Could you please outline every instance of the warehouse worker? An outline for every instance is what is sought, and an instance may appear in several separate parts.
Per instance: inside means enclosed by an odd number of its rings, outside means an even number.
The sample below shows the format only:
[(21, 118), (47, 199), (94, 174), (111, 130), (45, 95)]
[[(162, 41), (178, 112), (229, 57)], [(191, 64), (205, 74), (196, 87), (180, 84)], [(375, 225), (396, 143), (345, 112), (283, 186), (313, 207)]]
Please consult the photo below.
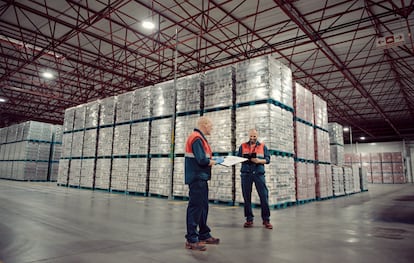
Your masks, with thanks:
[(270, 161), (270, 155), (266, 146), (258, 141), (258, 133), (256, 129), (251, 129), (249, 132), (249, 141), (241, 144), (238, 151), (238, 156), (250, 159), (242, 163), (241, 170), (241, 180), (242, 192), (244, 200), (244, 213), (246, 220), (243, 227), (248, 228), (253, 227), (254, 214), (253, 216), (251, 201), (252, 187), (253, 181), (260, 199), (261, 213), (263, 226), (268, 229), (274, 229), (270, 222), (270, 211), (268, 201), (268, 189), (265, 182), (265, 171), (264, 164), (268, 164)]
[(207, 181), (211, 178), (211, 166), (224, 162), (222, 157), (212, 159), (212, 151), (208, 142), (205, 136), (211, 134), (213, 125), (210, 118), (203, 116), (198, 119), (197, 126), (187, 139), (185, 150), (185, 182), (189, 187), (189, 198), (186, 219), (187, 231), (185, 248), (202, 251), (207, 249), (205, 244), (219, 244), (220, 239), (210, 236), (210, 229), (207, 224), (207, 220), (209, 204), (208, 193), (208, 185)]

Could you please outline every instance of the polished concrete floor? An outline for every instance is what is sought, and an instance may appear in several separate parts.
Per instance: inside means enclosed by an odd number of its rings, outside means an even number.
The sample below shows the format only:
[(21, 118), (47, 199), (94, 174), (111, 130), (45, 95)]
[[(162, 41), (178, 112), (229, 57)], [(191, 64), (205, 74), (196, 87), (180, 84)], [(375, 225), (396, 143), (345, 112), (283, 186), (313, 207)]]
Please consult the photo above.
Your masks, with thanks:
[[(369, 191), (348, 196), (310, 203), (272, 211), (273, 230), (264, 229), (257, 219), (257, 225), (250, 229), (243, 229), (243, 207), (210, 204), (209, 223), (213, 235), (221, 238), (221, 245), (209, 245), (206, 252), (187, 250), (184, 246), (186, 201), (169, 200), (152, 197), (143, 197), (62, 187), (52, 183), (40, 183), (0, 180), (0, 263), (24, 263), (33, 262), (52, 263), (114, 262), (118, 263), (139, 262), (171, 262), (224, 262), (228, 263), (257, 262), (265, 263), (270, 262), (327, 262), (331, 263), (350, 262), (370, 262), (383, 263), (414, 262), (414, 185), (369, 185)], [(256, 209), (255, 213), (258, 220), (260, 211)]]

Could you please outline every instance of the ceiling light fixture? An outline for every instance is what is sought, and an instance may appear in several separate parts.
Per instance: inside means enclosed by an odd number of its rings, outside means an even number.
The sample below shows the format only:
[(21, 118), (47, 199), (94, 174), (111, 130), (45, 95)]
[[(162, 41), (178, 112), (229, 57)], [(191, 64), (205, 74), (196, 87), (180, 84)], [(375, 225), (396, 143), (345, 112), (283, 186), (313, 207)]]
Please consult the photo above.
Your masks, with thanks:
[(3, 103), (7, 101), (5, 98), (1, 98), (0, 96), (0, 103)]
[(146, 20), (142, 22), (142, 26), (147, 29), (154, 29), (155, 27), (155, 25), (152, 21)]
[(52, 79), (54, 77), (53, 73), (49, 72), (50, 71), (46, 71), (42, 73), (42, 76), (47, 79)]
[(363, 135), (362, 137), (361, 135), (360, 140), (365, 140), (366, 139)]
[(348, 132), (349, 130), (349, 128), (348, 127), (344, 127), (343, 130), (344, 132)]

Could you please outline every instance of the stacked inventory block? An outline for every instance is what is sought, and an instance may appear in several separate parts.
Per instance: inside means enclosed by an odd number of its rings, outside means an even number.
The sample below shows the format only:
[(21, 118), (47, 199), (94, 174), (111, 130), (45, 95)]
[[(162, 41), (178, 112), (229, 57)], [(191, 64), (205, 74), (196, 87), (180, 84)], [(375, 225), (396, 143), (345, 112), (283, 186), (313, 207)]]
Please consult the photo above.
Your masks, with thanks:
[(230, 109), (224, 110), (207, 112), (203, 115), (210, 118), (214, 124), (213, 129), (210, 136), (207, 137), (207, 139), (212, 148), (213, 152), (228, 153), (232, 151), (232, 118)]
[(62, 152), (61, 159), (59, 163), (58, 177), (57, 180), (58, 185), (66, 186), (68, 183), (69, 174), (69, 170), (72, 153), (72, 149), (73, 133), (72, 134), (73, 128), (74, 116), (75, 112), (75, 108), (69, 108), (65, 110), (64, 117), (63, 129), (62, 142)]
[(136, 90), (132, 93), (134, 98), (132, 102), (131, 115), (130, 147), (129, 151), (128, 178), (127, 191), (143, 194), (147, 193), (148, 177), (148, 164), (150, 124), (149, 118), (151, 117), (151, 86)]
[(81, 176), (79, 185), (82, 187), (92, 188), (94, 185), (96, 154), (98, 135), (99, 112), (100, 106), (99, 101), (94, 101), (84, 105), (86, 109), (85, 112), (85, 128), (83, 141), (82, 158)]
[(131, 158), (129, 159), (128, 170), (128, 178), (127, 191), (129, 192), (136, 193), (145, 194), (147, 190), (147, 167), (148, 167), (147, 163), (148, 159), (146, 158)]
[(149, 194), (156, 196), (164, 196), (162, 197), (170, 196), (171, 186), (170, 188), (171, 181), (170, 183), (170, 178), (172, 171), (171, 159), (166, 157), (159, 157), (157, 158), (151, 158), (150, 163), (149, 189)]
[(344, 182), (344, 175), (343, 168), (339, 166), (333, 165), (332, 166), (332, 175), (333, 195), (336, 196), (340, 196), (345, 195)]
[(228, 107), (233, 105), (233, 85), (234, 87), (233, 74), (234, 69), (232, 66), (228, 66), (205, 72), (204, 89), (204, 110), (209, 109), (216, 109), (224, 107)]
[(0, 177), (15, 180), (25, 180), (50, 181), (52, 177), (56, 177), (51, 174), (54, 161), (52, 152), (55, 147), (54, 136), (58, 126), (34, 121), (29, 121), (0, 129)]
[(236, 109), (236, 134), (237, 150), (240, 144), (249, 140), (248, 131), (254, 127), (259, 132), (259, 141), (264, 142), (268, 149), (293, 154), (294, 150), (293, 133), (293, 117), (292, 113), (272, 104), (266, 103), (264, 104), (260, 104), (242, 107)]
[(367, 175), (366, 181), (370, 183), (372, 183), (372, 175), (371, 164), (371, 160), (370, 153), (362, 153), (360, 154), (361, 158), (361, 167), (363, 167), (365, 172), (366, 177)]
[(372, 182), (375, 183), (382, 183), (382, 172), (381, 157), (381, 153), (370, 153), (371, 166), (371, 170)]
[(330, 143), (331, 161), (332, 163), (340, 166), (344, 164), (344, 146), (343, 131), (343, 126), (337, 123), (328, 123), (328, 127)]
[(330, 197), (333, 195), (332, 174), (331, 164), (316, 164), (316, 170), (315, 168), (316, 178), (316, 196), (318, 199), (322, 199)]
[(151, 100), (151, 116), (154, 117), (170, 116), (174, 113), (175, 109), (175, 105), (174, 96), (175, 96), (174, 83), (173, 81), (169, 81), (158, 84), (151, 87), (151, 94), (150, 92)]
[[(185, 152), (185, 145), (187, 137), (188, 137), (197, 126), (197, 120), (201, 117), (197, 114), (192, 114), (194, 115), (190, 115), (178, 116), (176, 117), (175, 132), (175, 154), (184, 154)], [(219, 128), (214, 125), (213, 132)], [(213, 149), (213, 151), (218, 151), (217, 149)]]
[(314, 200), (316, 197), (316, 193), (315, 188), (316, 184), (315, 169), (315, 164), (306, 162), (296, 162), (296, 198), (298, 201), (305, 200)]
[(176, 88), (177, 91), (176, 96), (176, 113), (186, 113), (190, 112), (199, 111), (201, 107), (201, 89), (203, 84), (204, 74), (196, 74), (188, 76), (177, 79)]
[(352, 167), (343, 167), (344, 181), (344, 190), (345, 194), (349, 194), (354, 193), (354, 183)]
[(98, 143), (97, 156), (95, 178), (95, 183), (94, 187), (99, 189), (103, 189), (107, 190), (110, 189), (110, 183), (112, 162), (113, 140), (114, 132), (115, 112), (117, 101), (117, 97), (110, 97), (100, 101), (99, 129)]
[(172, 195), (175, 197), (188, 197), (188, 186), (184, 184), (184, 157), (175, 157), (174, 160), (174, 165), (173, 186), (173, 190)]
[(361, 185), (359, 171), (360, 166), (356, 164), (355, 164), (351, 166), (352, 169), (353, 185), (354, 186), (353, 191), (356, 193), (361, 192)]
[(404, 183), (406, 183), (406, 180), (404, 168), (404, 162), (403, 157), (401, 152), (392, 152), (392, 164), (393, 178), (393, 182), (397, 184)]

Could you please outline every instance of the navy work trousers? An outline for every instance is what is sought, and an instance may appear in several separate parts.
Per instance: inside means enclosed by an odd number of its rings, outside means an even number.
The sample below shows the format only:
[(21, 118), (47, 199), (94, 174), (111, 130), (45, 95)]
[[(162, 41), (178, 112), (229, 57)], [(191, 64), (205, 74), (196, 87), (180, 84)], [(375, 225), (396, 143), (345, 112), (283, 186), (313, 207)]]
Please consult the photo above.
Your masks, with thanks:
[(211, 231), (207, 224), (208, 210), (209, 206), (208, 199), (208, 182), (203, 180), (199, 180), (189, 184), (189, 200), (187, 210), (186, 222), (187, 226), (187, 231), (186, 238), (188, 242), (192, 243), (207, 239), (211, 237), (210, 232)]
[(241, 182), (242, 190), (244, 201), (244, 213), (247, 221), (253, 221), (254, 217), (252, 210), (251, 198), (252, 192), (252, 186), (254, 181), (254, 183), (260, 199), (261, 212), (261, 216), (263, 221), (269, 221), (270, 217), (270, 213), (268, 201), (268, 189), (265, 182), (265, 176), (262, 174), (250, 173), (242, 173), (241, 176)]

